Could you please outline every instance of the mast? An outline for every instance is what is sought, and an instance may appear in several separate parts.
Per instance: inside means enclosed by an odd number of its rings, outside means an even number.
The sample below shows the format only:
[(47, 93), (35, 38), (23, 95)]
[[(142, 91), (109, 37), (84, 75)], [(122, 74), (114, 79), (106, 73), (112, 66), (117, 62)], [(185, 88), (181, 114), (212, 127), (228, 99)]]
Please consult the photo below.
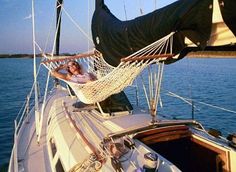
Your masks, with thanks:
[(60, 52), (60, 39), (61, 23), (61, 16), (60, 18), (61, 12), (61, 5), (63, 2), (63, 0), (57, 0), (56, 6), (57, 10), (56, 23), (56, 25), (58, 28), (56, 36), (56, 55), (58, 56)]
[[(63, 1), (64, 0), (57, 0), (56, 3), (57, 14), (56, 15), (56, 26), (57, 30), (56, 35), (56, 41), (55, 46), (56, 44), (56, 50), (55, 55), (58, 56), (59, 56), (60, 52), (60, 39), (61, 23), (61, 9)], [(54, 86), (60, 85), (59, 84), (59, 80), (56, 78), (54, 78)]]

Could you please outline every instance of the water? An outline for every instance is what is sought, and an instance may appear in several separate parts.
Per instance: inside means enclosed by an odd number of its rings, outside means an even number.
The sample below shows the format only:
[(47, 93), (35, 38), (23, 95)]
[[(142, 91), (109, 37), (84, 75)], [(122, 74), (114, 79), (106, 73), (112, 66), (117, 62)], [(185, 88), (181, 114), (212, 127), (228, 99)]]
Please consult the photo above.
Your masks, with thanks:
[(7, 162), (9, 158), (12, 145), (14, 121), (15, 118), (24, 98), (29, 90), (32, 83), (32, 78), (31, 74), (32, 68), (31, 60), (27, 59), (0, 59), (0, 69), (1, 67), (0, 74), (0, 94), (1, 92), (0, 101), (0, 139), (1, 137), (0, 146), (0, 165)]
[[(195, 118), (201, 122), (207, 127), (212, 127), (221, 130), (225, 136), (226, 135), (232, 132), (236, 132), (236, 113), (232, 113), (224, 111), (201, 104), (199, 102), (207, 103), (219, 107), (223, 107), (232, 110), (236, 112), (236, 59), (211, 59), (185, 59), (174, 64), (166, 67), (166, 74), (164, 78), (164, 84), (163, 88), (167, 89), (172, 91), (183, 97), (189, 97), (195, 100), (194, 102), (196, 106), (195, 111)], [(169, 105), (162, 109), (166, 112), (177, 116), (184, 117), (187, 113), (189, 117), (191, 114), (192, 107), (186, 104), (183, 106), (183, 101), (176, 99), (173, 102), (173, 98), (169, 97), (165, 97), (164, 104)]]
[[(236, 132), (236, 114), (213, 108), (199, 103), (200, 102), (204, 102), (213, 105), (236, 111), (236, 59), (191, 59), (185, 58), (185, 59), (165, 67), (165, 71), (163, 79), (163, 92), (161, 96), (162, 100), (163, 106), (158, 108), (159, 114), (178, 118), (191, 118), (192, 107), (186, 103), (179, 99), (165, 95), (170, 91), (176, 93), (181, 96), (191, 98), (195, 100), (194, 103), (196, 107), (194, 110), (195, 119), (203, 123), (206, 128), (212, 127), (221, 130), (225, 136), (229, 133)], [(10, 153), (12, 147), (13, 137), (14, 120), (25, 99), (31, 88), (33, 81), (32, 65), (33, 61), (32, 59), (22, 59), (12, 58), (10, 59), (0, 59), (0, 94), (1, 92), (0, 101), (0, 166), (1, 166), (9, 161)], [(44, 74), (40, 80), (45, 80), (46, 74), (44, 70)], [(143, 96), (140, 102), (144, 102), (144, 98)]]
[[(31, 89), (33, 81), (33, 60), (26, 58), (14, 58), (2, 59), (0, 58), (0, 89), (1, 96), (0, 97), (0, 155), (0, 167), (5, 164), (9, 161), (10, 153), (12, 147), (13, 139), (14, 125), (14, 121), (22, 105)], [(41, 80), (45, 80), (46, 76), (45, 70), (42, 70), (43, 74)], [(39, 63), (39, 58), (38, 61)], [(1, 172), (1, 167), (0, 170)]]

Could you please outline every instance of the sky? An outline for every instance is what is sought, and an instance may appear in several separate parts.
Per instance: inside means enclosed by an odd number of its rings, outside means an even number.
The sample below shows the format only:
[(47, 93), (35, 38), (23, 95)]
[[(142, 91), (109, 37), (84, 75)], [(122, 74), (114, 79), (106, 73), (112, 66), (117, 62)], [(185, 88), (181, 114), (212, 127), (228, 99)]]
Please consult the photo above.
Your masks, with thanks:
[[(0, 54), (31, 53), (33, 52), (32, 45), (32, 14), (31, 10), (32, 4), (32, 0), (0, 0), (1, 5), (0, 12)], [(93, 43), (89, 41), (88, 36), (91, 40), (91, 31), (90, 26), (93, 10), (94, 12), (94, 4), (95, 0), (64, 0), (64, 8), (65, 10), (73, 20), (73, 23), (70, 19), (64, 12), (62, 16), (61, 41), (61, 46), (60, 51), (63, 53), (72, 53), (85, 52), (89, 48), (93, 47)], [(40, 47), (44, 52), (51, 53), (53, 50), (53, 40), (55, 28), (55, 0), (34, 0), (35, 8), (35, 25), (36, 41)], [(141, 15), (140, 10), (141, 9), (144, 15), (158, 8), (160, 8), (175, 1), (176, 0), (105, 0), (105, 3), (114, 15), (121, 20), (132, 19)], [(78, 28), (78, 25), (86, 33), (86, 37)], [(40, 52), (37, 48), (37, 53)], [(77, 25), (73, 24), (74, 21)]]

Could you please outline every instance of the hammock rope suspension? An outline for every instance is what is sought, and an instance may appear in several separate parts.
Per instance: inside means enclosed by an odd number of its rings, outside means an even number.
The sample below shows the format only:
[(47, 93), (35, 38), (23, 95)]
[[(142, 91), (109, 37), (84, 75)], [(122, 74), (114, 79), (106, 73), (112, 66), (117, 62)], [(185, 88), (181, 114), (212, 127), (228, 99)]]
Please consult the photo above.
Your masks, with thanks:
[(56, 68), (61, 64), (66, 64), (69, 60), (74, 60), (81, 64), (82, 67), (86, 66), (86, 71), (96, 76), (97, 80), (83, 84), (76, 83), (64, 80), (74, 91), (77, 96), (79, 100), (87, 104), (91, 104), (103, 101), (108, 97), (114, 94), (121, 92), (126, 87), (131, 85), (136, 77), (147, 67), (152, 64), (155, 64), (174, 56), (171, 54), (166, 54), (167, 49), (171, 47), (169, 39), (173, 36), (174, 33), (170, 33), (170, 34), (163, 38), (146, 47), (127, 57), (122, 59), (120, 63), (116, 68), (110, 65), (103, 59), (102, 54), (97, 51), (93, 53), (86, 54), (82, 54), (68, 58), (54, 59), (49, 60), (42, 62), (48, 69), (50, 71)]

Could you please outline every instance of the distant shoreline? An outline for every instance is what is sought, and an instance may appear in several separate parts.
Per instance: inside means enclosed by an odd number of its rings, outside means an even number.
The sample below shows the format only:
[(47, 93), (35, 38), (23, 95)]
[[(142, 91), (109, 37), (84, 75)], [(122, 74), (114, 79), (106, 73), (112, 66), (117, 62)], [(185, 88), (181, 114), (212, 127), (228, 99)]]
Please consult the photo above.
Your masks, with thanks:
[[(0, 58), (32, 58), (35, 56), (32, 54), (0, 54)], [(60, 54), (63, 56), (72, 56), (76, 54), (62, 53), (64, 54)], [(43, 57), (42, 54), (36, 54), (36, 57)]]
[[(236, 58), (236, 51), (199, 51), (197, 52), (191, 52), (186, 55), (187, 57), (192, 58)], [(33, 54), (0, 54), (0, 58), (33, 58)], [(67, 56), (72, 56), (76, 54), (64, 53), (60, 55)], [(36, 57), (42, 57), (42, 54), (36, 54)]]
[[(0, 54), (0, 58), (33, 58), (33, 54)], [(35, 56), (39, 57), (43, 57), (41, 55), (38, 54)]]

